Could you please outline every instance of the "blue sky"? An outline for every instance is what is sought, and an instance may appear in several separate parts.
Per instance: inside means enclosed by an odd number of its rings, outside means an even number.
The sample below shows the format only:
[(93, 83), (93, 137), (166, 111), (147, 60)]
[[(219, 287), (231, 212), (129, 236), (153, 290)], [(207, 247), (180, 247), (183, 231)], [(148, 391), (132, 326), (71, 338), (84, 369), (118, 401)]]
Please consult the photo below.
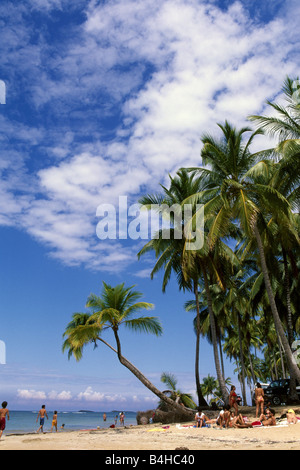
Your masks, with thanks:
[[(13, 409), (37, 409), (44, 401), (50, 409), (142, 409), (154, 407), (158, 400), (121, 366), (109, 350), (88, 348), (81, 363), (70, 361), (61, 353), (62, 334), (74, 311), (83, 311), (87, 295), (100, 292), (102, 281), (115, 284), (125, 281), (127, 285), (137, 285), (146, 300), (155, 304), (154, 314), (161, 318), (165, 334), (159, 339), (122, 332), (123, 353), (160, 388), (160, 374), (165, 370), (176, 374), (180, 389), (194, 393), (194, 337), (191, 315), (184, 312), (183, 305), (189, 296), (178, 292), (175, 280), (171, 281), (166, 294), (161, 294), (161, 276), (148, 280), (153, 260), (149, 257), (138, 261), (136, 255), (143, 241), (99, 240), (96, 235), (97, 207), (104, 203), (117, 204), (119, 196), (127, 196), (130, 204), (136, 202), (141, 194), (156, 192), (180, 167), (200, 164), (200, 137), (203, 132), (218, 133), (216, 123), (227, 119), (238, 127), (244, 125), (248, 114), (265, 112), (265, 99), (281, 99), (280, 90), (285, 76), (299, 76), (299, 1), (257, 1), (125, 0), (100, 1), (92, 0), (21, 0), (17, 2), (2, 0), (0, 7), (1, 29), (0, 79), (6, 84), (6, 104), (0, 104), (0, 235), (0, 339), (6, 343), (8, 363), (0, 366), (0, 400), (6, 399)], [(201, 376), (216, 375), (211, 348), (204, 340), (201, 346)], [(235, 381), (232, 364), (227, 363), (225, 373)], [(262, 149), (271, 143), (261, 137), (255, 145)]]

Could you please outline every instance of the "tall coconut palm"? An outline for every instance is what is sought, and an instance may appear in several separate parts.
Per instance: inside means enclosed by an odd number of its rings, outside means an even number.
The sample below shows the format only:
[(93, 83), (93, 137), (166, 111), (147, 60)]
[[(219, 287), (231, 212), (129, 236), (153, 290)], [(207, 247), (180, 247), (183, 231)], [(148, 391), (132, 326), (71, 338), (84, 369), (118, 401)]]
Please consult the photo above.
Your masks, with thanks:
[[(102, 296), (91, 294), (87, 300), (86, 306), (91, 313), (75, 313), (72, 320), (67, 326), (63, 336), (66, 338), (63, 344), (63, 351), (68, 351), (68, 357), (74, 356), (76, 360), (81, 360), (84, 347), (89, 344), (93, 344), (96, 346), (99, 341), (104, 344), (117, 354), (120, 363), (128, 369), (152, 392), (167, 403), (170, 407), (178, 409), (180, 412), (184, 412), (183, 407), (179, 405), (161, 392), (129, 361), (122, 355), (121, 342), (119, 332), (120, 327), (123, 326), (137, 332), (141, 332), (150, 333), (158, 336), (162, 334), (162, 328), (160, 322), (156, 317), (147, 316), (135, 317), (142, 310), (149, 310), (153, 308), (153, 304), (146, 302), (140, 301), (142, 294), (131, 287), (125, 287), (124, 283), (113, 287), (103, 282)], [(102, 338), (102, 333), (109, 329), (112, 329), (116, 343), (116, 349)]]
[[(199, 407), (208, 407), (201, 390), (199, 370), (200, 332), (200, 313), (198, 299), (198, 289), (199, 267), (191, 264), (187, 265), (184, 254), (185, 248), (184, 215), (181, 209), (181, 203), (187, 197), (199, 191), (199, 181), (193, 176), (188, 175), (186, 169), (178, 172), (174, 178), (170, 177), (170, 188), (162, 187), (164, 193), (157, 195), (147, 195), (141, 198), (139, 202), (145, 208), (152, 210), (155, 206), (163, 218), (167, 215), (170, 225), (169, 227), (159, 230), (155, 237), (146, 244), (138, 254), (139, 258), (146, 253), (154, 251), (157, 260), (151, 274), (151, 279), (159, 271), (163, 268), (164, 272), (162, 287), (164, 293), (171, 277), (172, 273), (176, 276), (179, 289), (193, 292), (196, 298), (197, 308), (197, 314), (195, 368), (195, 376)], [(174, 208), (174, 212), (169, 209)]]
[[(156, 256), (157, 260), (151, 275), (152, 276), (163, 267), (165, 272), (163, 284), (164, 291), (173, 271), (179, 280), (181, 286), (194, 291), (197, 309), (197, 316), (199, 319), (198, 288), (198, 282), (200, 275), (203, 279), (208, 304), (216, 370), (224, 400), (228, 400), (228, 392), (222, 374), (218, 352), (218, 345), (213, 307), (210, 288), (213, 279), (223, 286), (232, 262), (236, 262), (235, 256), (227, 245), (219, 239), (212, 250), (204, 236), (202, 247), (196, 250), (188, 250), (187, 246), (190, 242), (190, 238), (186, 234), (184, 218), (181, 225), (182, 235), (180, 241), (174, 237), (174, 229), (169, 239), (164, 239), (164, 230), (160, 231), (156, 237), (146, 244), (144, 248), (139, 252), (138, 256), (153, 250)], [(170, 189), (164, 188), (164, 194), (158, 197), (148, 196), (141, 199), (140, 203), (150, 208), (154, 201), (159, 200), (162, 205), (168, 209), (175, 204), (184, 208), (186, 199), (195, 208), (197, 204), (203, 203), (203, 199), (191, 195), (195, 188), (200, 195), (203, 183), (202, 178), (198, 179), (193, 175), (189, 176), (186, 170), (182, 169), (177, 174), (175, 178), (171, 178)], [(192, 233), (194, 228), (195, 217), (191, 217)], [(210, 216), (207, 223), (214, 224), (214, 217)], [(197, 326), (197, 348), (199, 344), (199, 330)], [(196, 388), (199, 394), (199, 383)], [(198, 352), (196, 352), (196, 362), (198, 357)], [(226, 227), (231, 227), (229, 222)]]
[[(226, 121), (224, 125), (219, 124), (222, 134), (221, 139), (215, 139), (209, 135), (203, 136), (202, 141), (204, 145), (201, 155), (204, 165), (209, 165), (209, 170), (202, 168), (197, 170), (199, 174), (205, 174), (207, 179), (207, 190), (211, 195), (211, 199), (205, 206), (210, 213), (212, 206), (217, 213), (209, 234), (210, 243), (214, 245), (218, 239), (224, 235), (224, 230), (228, 225), (228, 220), (238, 220), (246, 237), (255, 240), (259, 254), (260, 264), (276, 328), (284, 348), (290, 371), (300, 380), (300, 371), (294, 362), (292, 352), (285, 334), (278, 312), (268, 270), (264, 249), (263, 237), (267, 226), (268, 218), (275, 215), (278, 219), (283, 215), (288, 222), (291, 214), (291, 208), (286, 198), (273, 187), (264, 183), (266, 174), (275, 163), (268, 160), (257, 162), (258, 155), (251, 153), (250, 147), (255, 136), (263, 132), (259, 129), (253, 133), (250, 128), (244, 128), (238, 131)], [(243, 135), (251, 131), (250, 137), (245, 141)]]

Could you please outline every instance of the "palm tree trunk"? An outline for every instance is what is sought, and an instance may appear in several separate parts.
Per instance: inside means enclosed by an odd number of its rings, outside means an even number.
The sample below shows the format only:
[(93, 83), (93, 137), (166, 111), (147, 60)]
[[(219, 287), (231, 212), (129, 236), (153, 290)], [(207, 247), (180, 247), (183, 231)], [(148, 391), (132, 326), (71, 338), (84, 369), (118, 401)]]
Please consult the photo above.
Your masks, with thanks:
[(210, 322), (211, 331), (213, 347), (215, 364), (217, 376), (221, 391), (224, 402), (227, 403), (229, 399), (229, 395), (226, 386), (225, 381), (222, 374), (219, 357), (218, 352), (218, 344), (216, 330), (215, 320), (213, 311), (212, 302), (207, 275), (205, 268), (201, 266), (202, 270), (207, 298), (208, 307)]
[(252, 358), (250, 350), (249, 351), (249, 360), (251, 375), (253, 383), (254, 386), (256, 382), (256, 379), (254, 371)]
[(97, 338), (106, 345), (118, 355), (118, 358), (121, 364), (125, 367), (144, 385), (153, 393), (166, 403), (170, 407), (182, 414), (186, 414), (189, 419), (195, 414), (183, 406), (178, 404), (163, 393), (152, 384), (136, 367), (121, 354), (121, 345), (117, 331), (114, 328), (114, 333), (117, 345), (117, 350), (115, 349), (108, 343), (100, 337)]
[(220, 356), (221, 364), (222, 374), (225, 381), (225, 372), (224, 363), (222, 347), (221, 337), (219, 337), (219, 346)]
[(287, 257), (286, 252), (283, 246), (282, 245), (282, 249), (284, 268), (284, 282), (286, 298), (287, 314), (287, 321), (288, 329), (287, 327), (288, 334), (288, 338), (290, 346), (292, 345), (293, 341), (293, 330), (292, 315), (291, 306), (290, 285), (290, 281), (288, 265)]
[(198, 288), (198, 284), (195, 280), (194, 283), (194, 291), (196, 303), (197, 318), (196, 323), (196, 347), (195, 368), (195, 372), (196, 386), (198, 398), (198, 406), (201, 407), (208, 407), (207, 403), (204, 398), (203, 395), (200, 382), (199, 368), (200, 346), (200, 310), (199, 305)]
[(289, 371), (291, 376), (294, 375), (296, 379), (300, 382), (300, 371), (295, 362), (293, 356), (288, 340), (286, 337), (280, 318), (278, 312), (270, 280), (264, 253), (263, 245), (259, 231), (256, 222), (253, 225), (253, 231), (257, 242), (261, 264), (261, 268), (263, 273), (266, 289), (268, 296), (276, 330), (277, 330), (279, 335), (282, 342), (288, 365)]
[(238, 312), (237, 311), (238, 327), (238, 332), (239, 342), (240, 354), (241, 374), (241, 380), (242, 388), (241, 386), (242, 391), (243, 401), (244, 406), (248, 405), (247, 404), (246, 396), (245, 379), (245, 372), (244, 357), (242, 341), (241, 329), (241, 325), (240, 316)]

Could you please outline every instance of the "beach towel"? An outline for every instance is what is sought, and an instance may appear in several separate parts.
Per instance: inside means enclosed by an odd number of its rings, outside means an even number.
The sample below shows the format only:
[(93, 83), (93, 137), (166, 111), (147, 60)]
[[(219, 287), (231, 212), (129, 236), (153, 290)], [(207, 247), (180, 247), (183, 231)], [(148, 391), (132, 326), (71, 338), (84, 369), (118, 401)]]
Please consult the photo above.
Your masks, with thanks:
[(197, 428), (196, 427), (196, 425), (184, 425), (176, 424), (176, 428), (181, 429)]
[(161, 428), (154, 428), (146, 431), (149, 432), (162, 432), (166, 431), (171, 427), (169, 426), (164, 426)]
[(254, 421), (256, 422), (251, 423), (253, 427), (263, 427), (262, 423), (259, 421)]

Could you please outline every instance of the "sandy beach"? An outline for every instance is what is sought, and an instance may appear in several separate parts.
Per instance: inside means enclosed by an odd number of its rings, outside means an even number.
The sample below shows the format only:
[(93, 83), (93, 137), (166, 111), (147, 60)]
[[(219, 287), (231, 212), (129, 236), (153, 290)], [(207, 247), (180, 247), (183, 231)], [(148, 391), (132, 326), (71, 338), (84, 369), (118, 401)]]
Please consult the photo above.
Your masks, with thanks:
[[(0, 450), (121, 450), (131, 451), (138, 450), (151, 450), (172, 451), (180, 447), (184, 447), (192, 451), (199, 450), (300, 450), (300, 424), (283, 426), (242, 429), (230, 429), (206, 428), (198, 429), (190, 426), (195, 423), (187, 423), (183, 425), (173, 424), (166, 426), (157, 423), (151, 425), (109, 429), (102, 429), (94, 431), (78, 431), (38, 434), (14, 435), (6, 435), (0, 442)], [(255, 420), (255, 416), (248, 414), (249, 418)]]

